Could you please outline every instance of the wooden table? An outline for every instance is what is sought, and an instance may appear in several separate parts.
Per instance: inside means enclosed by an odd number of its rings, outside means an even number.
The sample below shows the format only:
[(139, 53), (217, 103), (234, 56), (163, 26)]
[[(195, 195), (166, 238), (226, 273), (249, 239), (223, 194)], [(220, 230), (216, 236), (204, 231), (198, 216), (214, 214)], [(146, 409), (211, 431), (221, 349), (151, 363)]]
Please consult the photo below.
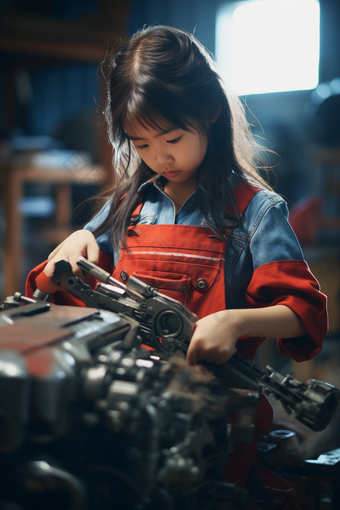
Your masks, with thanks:
[(20, 204), (23, 194), (23, 186), (27, 183), (46, 183), (56, 185), (56, 225), (62, 234), (66, 234), (72, 211), (71, 190), (72, 184), (90, 185), (95, 184), (104, 184), (106, 177), (106, 171), (101, 166), (81, 165), (73, 165), (70, 159), (70, 164), (50, 167), (41, 165), (37, 166), (15, 162), (0, 164), (0, 178), (4, 208), (5, 229), (4, 260), (4, 297), (12, 295), (17, 291), (21, 291), (23, 258), (22, 237), (22, 217), (20, 211)]

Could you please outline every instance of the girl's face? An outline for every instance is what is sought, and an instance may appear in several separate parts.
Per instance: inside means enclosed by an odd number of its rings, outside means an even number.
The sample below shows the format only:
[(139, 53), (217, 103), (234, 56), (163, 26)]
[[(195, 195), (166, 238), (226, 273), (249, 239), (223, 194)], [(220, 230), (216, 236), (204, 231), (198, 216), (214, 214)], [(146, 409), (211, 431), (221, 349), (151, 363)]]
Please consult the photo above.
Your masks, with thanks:
[(205, 133), (197, 130), (188, 131), (163, 121), (164, 129), (145, 128), (136, 121), (130, 122), (126, 120), (124, 123), (124, 128), (128, 138), (132, 141), (139, 155), (146, 165), (156, 173), (165, 176), (170, 182), (177, 183), (188, 183), (188, 181), (196, 182), (195, 175), (206, 154), (208, 145), (208, 140)]

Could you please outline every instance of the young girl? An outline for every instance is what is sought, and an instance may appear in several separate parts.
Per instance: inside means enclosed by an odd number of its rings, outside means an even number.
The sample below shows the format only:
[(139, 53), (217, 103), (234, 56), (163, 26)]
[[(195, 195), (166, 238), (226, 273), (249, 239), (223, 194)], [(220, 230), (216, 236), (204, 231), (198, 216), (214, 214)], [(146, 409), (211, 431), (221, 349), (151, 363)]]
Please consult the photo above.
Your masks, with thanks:
[[(287, 207), (285, 201), (271, 190), (258, 173), (254, 160), (255, 145), (239, 101), (228, 96), (211, 58), (194, 36), (181, 30), (163, 26), (155, 26), (139, 32), (126, 42), (112, 61), (105, 114), (114, 151), (115, 192), (96, 217), (80, 231), (74, 233), (50, 254), (48, 261), (32, 271), (28, 278), (27, 292), (30, 296), (36, 288), (35, 278), (43, 270), (46, 277), (53, 275), (55, 262), (62, 259), (69, 261), (75, 274), (81, 274), (75, 262), (80, 255), (103, 267), (124, 283), (132, 274), (180, 301), (200, 316), (187, 353), (188, 364), (196, 364), (201, 360), (221, 364), (237, 351), (250, 360), (265, 337), (277, 337), (279, 352), (298, 361), (307, 360), (319, 352), (327, 330), (326, 297), (320, 292), (318, 283), (310, 272), (296, 238), (287, 221)], [(244, 486), (256, 452), (256, 439), (252, 445), (233, 451), (226, 474), (227, 479)], [(270, 406), (263, 399), (257, 419), (258, 433), (268, 433), (271, 420)], [(59, 303), (81, 304), (76, 298), (59, 291), (54, 298)]]

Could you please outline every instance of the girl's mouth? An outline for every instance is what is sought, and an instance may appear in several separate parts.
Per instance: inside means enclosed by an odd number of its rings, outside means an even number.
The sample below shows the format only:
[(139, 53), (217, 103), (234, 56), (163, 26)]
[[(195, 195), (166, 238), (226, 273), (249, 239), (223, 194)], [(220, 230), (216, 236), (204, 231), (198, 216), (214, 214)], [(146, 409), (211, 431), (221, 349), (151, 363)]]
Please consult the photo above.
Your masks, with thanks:
[(163, 174), (165, 177), (169, 177), (171, 178), (177, 176), (180, 172), (180, 170), (171, 170), (173, 171), (168, 171)]

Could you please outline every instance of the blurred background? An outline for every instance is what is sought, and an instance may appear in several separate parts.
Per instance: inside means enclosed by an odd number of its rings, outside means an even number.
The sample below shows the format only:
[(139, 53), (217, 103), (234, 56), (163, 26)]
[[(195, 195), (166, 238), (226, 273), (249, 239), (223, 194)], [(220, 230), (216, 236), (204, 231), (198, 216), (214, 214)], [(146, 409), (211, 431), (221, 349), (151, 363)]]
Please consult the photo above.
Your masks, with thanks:
[(339, 341), (340, 329), (340, 5), (339, 0), (272, 0), (233, 2), (229, 0), (55, 0), (0, 0), (0, 170), (1, 182), (0, 223), (0, 298), (24, 290), (24, 283), (29, 270), (44, 260), (56, 245), (72, 231), (82, 226), (93, 214), (92, 203), (80, 208), (82, 202), (96, 193), (111, 180), (111, 150), (106, 139), (105, 126), (99, 112), (105, 98), (102, 63), (107, 53), (113, 50), (119, 40), (150, 24), (168, 24), (193, 32), (206, 48), (214, 55), (229, 86), (245, 103), (249, 120), (260, 143), (273, 151), (266, 161), (274, 167), (268, 178), (276, 191), (287, 199), (291, 213), (291, 222), (304, 250), (306, 259), (329, 299), (330, 329), (323, 352), (314, 361), (291, 367), (287, 360), (278, 358), (275, 353), (275, 342), (269, 342), (261, 354), (260, 363), (270, 362), (278, 369), (291, 369), (300, 380), (314, 377), (338, 384), (336, 373), (340, 355)]

